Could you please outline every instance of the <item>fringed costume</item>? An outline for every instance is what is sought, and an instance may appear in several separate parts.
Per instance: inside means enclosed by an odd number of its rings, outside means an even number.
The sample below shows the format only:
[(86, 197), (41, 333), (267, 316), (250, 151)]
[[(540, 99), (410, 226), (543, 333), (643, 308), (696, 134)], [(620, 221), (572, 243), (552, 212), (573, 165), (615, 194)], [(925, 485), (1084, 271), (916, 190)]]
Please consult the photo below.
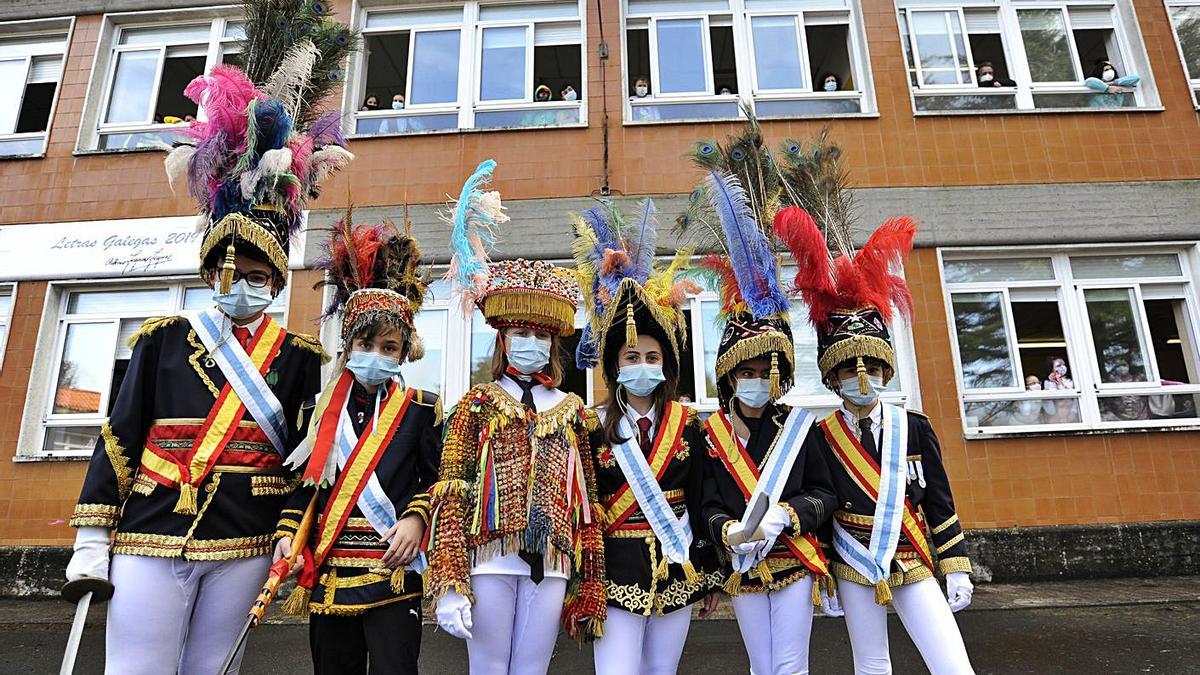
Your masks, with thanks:
[[(451, 633), (467, 639), (472, 673), (544, 673), (549, 666), (560, 621), (571, 636), (592, 638), (600, 634), (604, 620), (604, 561), (592, 457), (587, 438), (596, 421), (578, 396), (559, 391), (544, 370), (526, 374), (516, 369), (506, 355), (507, 369), (496, 381), (471, 388), (449, 414), (438, 482), (433, 488), (434, 512), (430, 538), (429, 594), (438, 602), (438, 621)], [(484, 191), (496, 163), (487, 160), (466, 183), (450, 215), (454, 255), (450, 272), (466, 305), (478, 307), (489, 324), (501, 332), (495, 349), (505, 350), (505, 328), (522, 327), (556, 336), (572, 335), (579, 288), (572, 272), (540, 261), (513, 260), (492, 263), (487, 260), (496, 225), (505, 220), (498, 193)]]
[(590, 320), (577, 350), (577, 366), (583, 370), (600, 364), (611, 396), (620, 402), (622, 438), (612, 439), (602, 427), (593, 431), (591, 444), (597, 465), (597, 483), (602, 506), (609, 613), (604, 636), (595, 644), (596, 673), (675, 672), (688, 631), (692, 605), (720, 585), (721, 577), (714, 549), (700, 527), (700, 498), (703, 476), (703, 436), (694, 410), (672, 400), (676, 382), (669, 378), (658, 385), (664, 404), (642, 415), (625, 404), (616, 361), (623, 345), (636, 346), (639, 334), (653, 336), (663, 349), (664, 375), (676, 373), (686, 334), (680, 306), (688, 294), (699, 290), (695, 283), (678, 276), (691, 252), (683, 250), (666, 269), (656, 269), (654, 262), (656, 235), (655, 206), (647, 199), (631, 223), (606, 205), (588, 210), (577, 217), (575, 251)]

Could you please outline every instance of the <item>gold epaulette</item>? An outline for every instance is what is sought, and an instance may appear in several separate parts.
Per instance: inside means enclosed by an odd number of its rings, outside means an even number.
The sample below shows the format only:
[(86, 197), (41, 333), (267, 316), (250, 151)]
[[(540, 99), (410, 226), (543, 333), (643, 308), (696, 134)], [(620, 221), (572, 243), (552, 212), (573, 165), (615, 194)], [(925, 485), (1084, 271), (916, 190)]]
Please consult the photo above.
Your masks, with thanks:
[(296, 347), (310, 351), (320, 356), (322, 365), (328, 363), (331, 357), (324, 349), (319, 339), (307, 334), (299, 333), (291, 333), (291, 344)]
[(129, 337), (127, 343), (128, 347), (132, 349), (139, 339), (150, 334), (160, 328), (174, 323), (183, 319), (184, 317), (176, 315), (177, 316), (152, 317), (145, 320), (142, 325), (133, 335)]
[(434, 423), (441, 423), (444, 413), (441, 397), (431, 392), (419, 389), (415, 390), (414, 402), (420, 405), (433, 408), (436, 422)]
[(584, 408), (582, 411), (583, 421), (585, 428), (588, 432), (594, 432), (600, 428), (600, 420), (598, 412), (592, 408)]
[(687, 413), (686, 425), (700, 425), (698, 410), (692, 406), (685, 406)]

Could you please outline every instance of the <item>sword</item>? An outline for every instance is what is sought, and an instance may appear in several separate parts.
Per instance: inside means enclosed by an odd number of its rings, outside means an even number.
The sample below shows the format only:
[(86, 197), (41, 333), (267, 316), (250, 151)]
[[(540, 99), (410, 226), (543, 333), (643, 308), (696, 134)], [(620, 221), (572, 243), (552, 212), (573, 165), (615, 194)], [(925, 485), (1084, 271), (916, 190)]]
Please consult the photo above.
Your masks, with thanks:
[(319, 488), (314, 493), (301, 520), (300, 525), (293, 540), (291, 556), (276, 561), (271, 567), (262, 589), (250, 608), (245, 621), (236, 640), (228, 653), (217, 675), (226, 675), (229, 671), (246, 641), (251, 628), (259, 624), (283, 581), (290, 573), (306, 544), (315, 516), (316, 506), (319, 493)]
[(741, 531), (730, 533), (727, 537), (729, 545), (736, 545), (751, 541), (759, 540), (764, 538), (760, 525), (770, 506), (770, 496), (762, 491), (747, 509), (742, 520), (743, 527)]
[(60, 670), (60, 675), (72, 675), (89, 608), (93, 600), (103, 602), (112, 597), (114, 588), (107, 580), (93, 577), (86, 577), (68, 582), (61, 589), (61, 598), (76, 605), (76, 610)]

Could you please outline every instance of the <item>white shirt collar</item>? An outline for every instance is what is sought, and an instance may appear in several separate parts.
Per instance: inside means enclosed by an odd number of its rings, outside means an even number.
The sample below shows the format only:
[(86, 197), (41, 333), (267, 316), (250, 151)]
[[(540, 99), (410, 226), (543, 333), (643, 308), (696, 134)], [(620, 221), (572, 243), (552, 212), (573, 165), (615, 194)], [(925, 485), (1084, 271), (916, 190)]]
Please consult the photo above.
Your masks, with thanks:
[[(881, 427), (882, 413), (882, 403), (880, 400), (872, 409), (868, 416), (871, 421), (872, 429)], [(857, 415), (849, 410), (844, 405), (838, 409), (845, 420), (852, 429), (857, 429), (858, 419)]]
[(652, 426), (657, 422), (657, 415), (656, 406), (652, 405), (645, 415), (640, 414), (630, 406), (626, 405), (625, 409), (626, 415), (632, 426), (636, 428), (638, 420), (644, 417), (651, 421)]

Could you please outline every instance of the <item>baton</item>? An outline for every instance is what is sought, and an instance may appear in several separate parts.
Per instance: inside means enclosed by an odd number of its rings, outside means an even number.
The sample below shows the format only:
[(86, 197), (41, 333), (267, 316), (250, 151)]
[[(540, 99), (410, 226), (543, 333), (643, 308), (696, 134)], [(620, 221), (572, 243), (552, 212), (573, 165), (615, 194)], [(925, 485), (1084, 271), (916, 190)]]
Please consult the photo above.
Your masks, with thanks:
[(114, 588), (107, 580), (93, 577), (85, 577), (66, 583), (60, 592), (63, 599), (76, 605), (76, 610), (60, 670), (60, 675), (72, 675), (90, 604), (94, 600), (102, 602), (112, 597)]

